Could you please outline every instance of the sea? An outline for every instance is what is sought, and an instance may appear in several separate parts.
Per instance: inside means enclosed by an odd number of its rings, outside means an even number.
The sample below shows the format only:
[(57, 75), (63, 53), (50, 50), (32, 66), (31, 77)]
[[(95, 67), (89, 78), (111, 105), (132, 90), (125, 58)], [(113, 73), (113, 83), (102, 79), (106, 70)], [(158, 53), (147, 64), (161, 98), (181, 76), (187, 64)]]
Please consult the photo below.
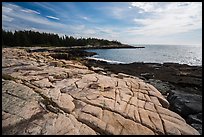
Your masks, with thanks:
[[(98, 54), (91, 57), (86, 57), (88, 58), (98, 60), (105, 61), (112, 64), (124, 63), (124, 64), (136, 62), (153, 63), (161, 63), (161, 64), (170, 62), (172, 63), (187, 64), (191, 66), (202, 66), (202, 46), (198, 46), (172, 45), (141, 45), (145, 47), (146, 48), (132, 48), (112, 49), (90, 49), (85, 51), (89, 51), (97, 53)], [(136, 45), (131, 45), (134, 46), (138, 46)]]

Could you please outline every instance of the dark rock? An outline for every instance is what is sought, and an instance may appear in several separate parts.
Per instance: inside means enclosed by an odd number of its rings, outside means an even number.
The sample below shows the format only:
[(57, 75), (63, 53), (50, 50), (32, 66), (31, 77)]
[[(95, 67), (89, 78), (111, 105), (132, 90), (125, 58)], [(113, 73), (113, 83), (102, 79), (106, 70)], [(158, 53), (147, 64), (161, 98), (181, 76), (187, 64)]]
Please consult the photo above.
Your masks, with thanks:
[(158, 89), (161, 93), (161, 94), (166, 95), (170, 90), (176, 88), (174, 86), (167, 82), (164, 82), (160, 80), (154, 79), (148, 79), (150, 80), (145, 81), (149, 83)]
[(193, 123), (202, 124), (202, 113), (200, 113), (193, 115), (189, 115), (186, 120), (186, 122), (192, 124)]
[(194, 123), (190, 125), (193, 127), (202, 135), (202, 124), (198, 124)]
[[(202, 91), (202, 66), (190, 66), (185, 64), (171, 63), (166, 63), (162, 64), (156, 63), (150, 63), (136, 62), (128, 64), (110, 64), (106, 62), (99, 61), (93, 60), (87, 60), (85, 63), (86, 66), (91, 66), (103, 68), (104, 70), (109, 71), (116, 74), (122, 73), (135, 76), (140, 78), (149, 83), (158, 89), (163, 95), (167, 96), (167, 100), (169, 101), (170, 105), (170, 109), (175, 112), (182, 116), (185, 120), (188, 119), (195, 124), (199, 124), (198, 121), (203, 121), (199, 117), (200, 114), (197, 116), (193, 116), (196, 115), (202, 112), (202, 95), (201, 97)], [(202, 126), (196, 125), (198, 130), (203, 128)], [(188, 115), (194, 115), (192, 116)]]
[(185, 90), (184, 91), (189, 93), (202, 94), (202, 67), (200, 66), (190, 66), (185, 64), (171, 63), (166, 63), (162, 64), (156, 63), (150, 63), (136, 62), (128, 64), (110, 64), (106, 62), (97, 61), (89, 59), (90, 60), (87, 60), (85, 65), (90, 66), (100, 67), (110, 71), (116, 74), (119, 73), (123, 73), (145, 79), (156, 79), (160, 80), (164, 82), (167, 82), (173, 85), (177, 88), (182, 88), (181, 91)]
[(150, 79), (154, 78), (154, 74), (152, 73), (141, 73), (143, 74), (139, 74), (142, 76), (146, 78), (146, 79)]
[(53, 53), (51, 54), (50, 55), (50, 56), (56, 59), (69, 59), (69, 54), (67, 53)]
[(29, 53), (36, 52), (46, 52), (50, 50), (46, 48), (33, 49), (32, 48), (31, 49), (27, 49), (25, 50)]
[[(88, 52), (83, 50), (71, 49), (73, 50), (69, 49), (70, 50), (66, 49), (68, 50), (62, 49), (64, 50), (57, 49), (57, 52), (55, 49), (55, 52), (50, 54), (50, 56), (56, 59), (67, 59), (65, 60), (80, 58), (92, 56), (97, 54), (93, 52)], [(52, 52), (51, 50), (50, 52)]]
[(200, 104), (199, 106), (197, 101), (190, 101), (184, 105), (187, 107), (191, 112), (192, 110), (192, 113), (196, 113), (194, 114), (202, 112), (202, 105)]
[(171, 90), (168, 95), (167, 100), (169, 101), (170, 105), (170, 109), (176, 112), (185, 118), (189, 117), (188, 116), (188, 115), (195, 114), (202, 112), (202, 96), (194, 94), (189, 94), (179, 91)]
[(177, 113), (183, 117), (186, 121), (186, 122), (192, 126), (197, 130), (198, 130), (201, 135), (202, 133), (202, 96), (194, 94), (188, 94), (184, 92), (173, 90), (172, 89), (169, 93), (168, 97), (167, 95), (167, 100), (168, 100), (170, 104), (170, 108), (169, 109)]

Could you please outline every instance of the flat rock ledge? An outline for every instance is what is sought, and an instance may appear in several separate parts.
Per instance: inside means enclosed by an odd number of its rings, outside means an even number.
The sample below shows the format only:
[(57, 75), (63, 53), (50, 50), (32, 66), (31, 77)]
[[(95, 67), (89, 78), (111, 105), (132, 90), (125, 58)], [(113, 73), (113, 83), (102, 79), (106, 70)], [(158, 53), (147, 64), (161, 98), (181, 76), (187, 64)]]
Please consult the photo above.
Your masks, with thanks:
[(155, 87), (136, 77), (121, 74), (109, 76), (105, 74), (99, 74), (92, 71), (78, 62), (69, 60), (60, 60), (52, 58), (48, 52), (28, 53), (26, 50), (18, 48), (3, 48), (2, 51), (3, 56), (2, 61), (2, 134), (23, 134), (27, 135), (32, 134), (36, 135), (45, 134), (51, 135), (53, 134), (62, 135), (75, 134), (73, 135), (109, 134), (113, 135), (124, 134), (128, 135), (132, 134), (137, 135), (196, 135), (200, 133), (185, 122), (182, 117), (168, 109), (169, 103)]

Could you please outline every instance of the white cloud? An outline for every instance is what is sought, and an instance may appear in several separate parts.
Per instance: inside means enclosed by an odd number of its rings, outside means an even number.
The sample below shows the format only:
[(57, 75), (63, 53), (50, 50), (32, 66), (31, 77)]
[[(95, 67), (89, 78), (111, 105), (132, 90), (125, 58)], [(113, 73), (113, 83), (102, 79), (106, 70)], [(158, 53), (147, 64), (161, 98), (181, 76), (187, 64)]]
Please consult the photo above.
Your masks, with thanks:
[(149, 35), (155, 35), (159, 36), (168, 35), (186, 32), (193, 30), (200, 29), (202, 28), (202, 4), (200, 3), (193, 3), (195, 2), (187, 3), (174, 3), (176, 2), (169, 3), (165, 3), (165, 5), (161, 6), (161, 3), (141, 3), (137, 2), (139, 3), (132, 3), (133, 6), (143, 9), (143, 12), (151, 12), (151, 17), (142, 18), (138, 19), (138, 18), (133, 19), (137, 25), (143, 25), (140, 28), (135, 30), (130, 28), (128, 32), (136, 34)]
[[(30, 12), (24, 12), (29, 10), (22, 7), (8, 4), (4, 4), (3, 6), (2, 19), (2, 26), (4, 29), (12, 31), (17, 30), (28, 30), (30, 29), (41, 32), (45, 32), (56, 33), (62, 36), (66, 34), (74, 36), (92, 37), (96, 36), (97, 32), (94, 28), (90, 28), (85, 26), (86, 25), (75, 24), (73, 25), (69, 24), (65, 24), (58, 22), (53, 22), (52, 20), (48, 20), (47, 18), (51, 18), (54, 19), (59, 20), (59, 18), (51, 16), (48, 16), (44, 17), (38, 14), (30, 14)], [(88, 17), (84, 19), (89, 19)], [(15, 22), (13, 22), (14, 20), (15, 18)]]
[(13, 21), (13, 18), (6, 16), (7, 15), (2, 15), (2, 20), (10, 22)]
[[(11, 4), (4, 4), (3, 7), (4, 11), (3, 9), (2, 16), (6, 17), (7, 18), (2, 18), (3, 24), (6, 24), (6, 21), (8, 21), (8, 18), (12, 18), (17, 20), (18, 21), (27, 21), (27, 22), (40, 24), (47, 25), (54, 27), (66, 27), (66, 25), (63, 25), (65, 24), (50, 21), (47, 19), (43, 17), (38, 14), (34, 11), (23, 8), (22, 7)], [(31, 13), (35, 13), (37, 14), (29, 14)], [(57, 19), (59, 18), (51, 17)]]
[(128, 16), (126, 15), (128, 14), (126, 14), (129, 9), (129, 7), (125, 7), (125, 9), (122, 4), (122, 6), (120, 5), (111, 5), (113, 6), (98, 7), (98, 11), (99, 9), (102, 13), (103, 11), (104, 16), (111, 16), (112, 18), (119, 19), (123, 19)]
[[(202, 33), (202, 4), (193, 2), (187, 3), (178, 3), (164, 2), (162, 3), (130, 3), (122, 4), (118, 3), (110, 5), (101, 6), (95, 11), (99, 11), (101, 16), (97, 16), (87, 14), (83, 12), (72, 7), (71, 10), (69, 8), (63, 8), (59, 6), (53, 5), (49, 3), (39, 3), (35, 4), (38, 6), (40, 5), (50, 11), (54, 11), (49, 15), (55, 15), (58, 17), (50, 16), (46, 16), (44, 17), (36, 12), (16, 5), (7, 3), (3, 3), (2, 8), (2, 28), (9, 30), (27, 30), (31, 29), (37, 31), (43, 32), (56, 33), (61, 36), (65, 34), (70, 35), (77, 37), (93, 37), (106, 39), (111, 40), (117, 40), (126, 43), (147, 43), (151, 44), (158, 43), (168, 44), (179, 43), (181, 44), (186, 43), (199, 43), (202, 39), (195, 36), (200, 37), (200, 29)], [(120, 19), (116, 22), (111, 22), (112, 20), (107, 19)], [(194, 31), (199, 30), (199, 35)], [(72, 12), (64, 12), (68, 9)], [(49, 18), (56, 19), (54, 20), (48, 19)], [(185, 38), (183, 35), (185, 32)], [(82, 20), (87, 20), (83, 22)], [(58, 22), (54, 21), (59, 20)]]
[(47, 16), (45, 17), (49, 18), (57, 20), (61, 20), (59, 18), (52, 16)]
[(89, 20), (89, 18), (84, 16), (85, 17), (81, 17), (85, 20)]
[(124, 9), (119, 7), (112, 7), (113, 9), (112, 8), (112, 13), (115, 18), (122, 19), (124, 16)]
[(55, 12), (57, 11), (53, 8), (51, 8), (52, 5), (48, 3), (42, 2), (35, 2), (33, 3), (44, 8), (53, 12)]
[(34, 10), (28, 9), (22, 9), (21, 11), (28, 13), (31, 13), (34, 14), (32, 13), (36, 14), (40, 14), (40, 13)]
[(4, 13), (8, 13), (12, 11), (12, 9), (4, 6), (2, 6), (2, 12)]
[(131, 6), (132, 5), (134, 7), (136, 7), (146, 12), (150, 12), (156, 9), (155, 5), (156, 7), (156, 2), (132, 2)]

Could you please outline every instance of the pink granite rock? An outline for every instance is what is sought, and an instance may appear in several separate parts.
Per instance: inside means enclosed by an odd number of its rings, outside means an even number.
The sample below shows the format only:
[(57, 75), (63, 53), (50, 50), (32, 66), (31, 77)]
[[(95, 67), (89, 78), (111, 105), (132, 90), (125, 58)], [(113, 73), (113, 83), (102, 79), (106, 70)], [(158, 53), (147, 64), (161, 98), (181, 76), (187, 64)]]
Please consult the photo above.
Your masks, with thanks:
[(3, 57), (2, 72), (6, 75), (3, 75), (2, 80), (2, 134), (27, 134), (69, 135), (71, 134), (78, 135), (100, 134), (127, 135), (195, 135), (199, 134), (197, 130), (187, 124), (182, 117), (168, 109), (169, 103), (155, 87), (138, 78), (123, 74), (116, 76), (111, 75), (111, 77), (103, 75), (103, 73), (97, 74), (81, 64), (76, 62), (61, 60), (55, 60), (46, 53), (27, 53), (24, 49), (10, 48), (3, 48)]

